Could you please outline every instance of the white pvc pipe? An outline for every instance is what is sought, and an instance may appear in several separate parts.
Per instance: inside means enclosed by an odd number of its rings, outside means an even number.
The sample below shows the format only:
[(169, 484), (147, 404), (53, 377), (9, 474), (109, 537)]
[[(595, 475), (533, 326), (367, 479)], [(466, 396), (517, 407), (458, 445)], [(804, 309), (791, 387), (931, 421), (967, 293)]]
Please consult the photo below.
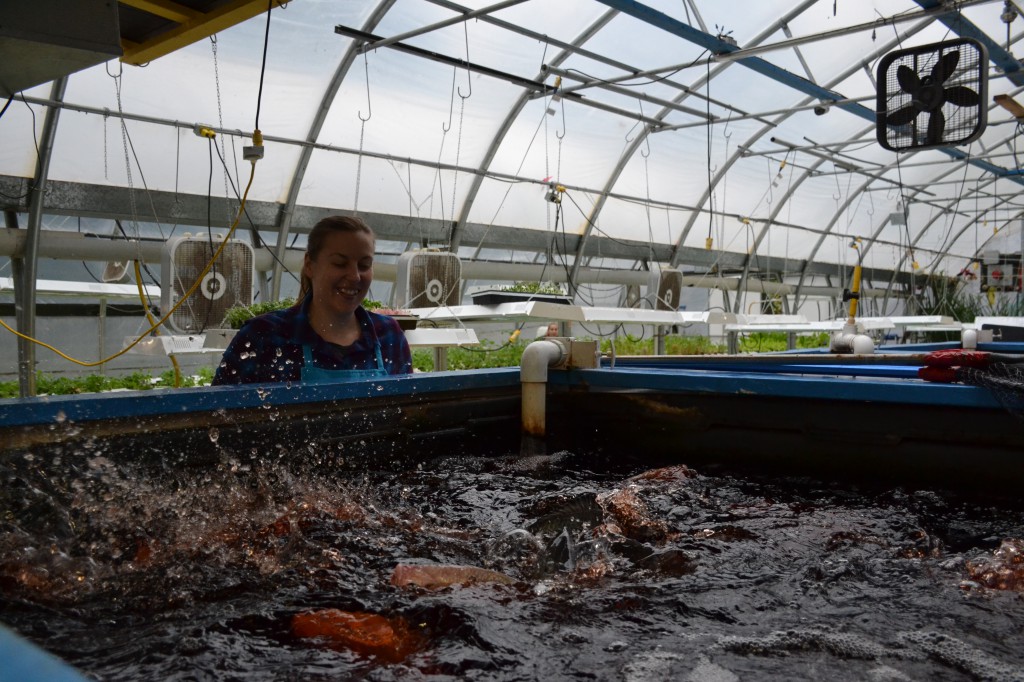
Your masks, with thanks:
[[(159, 263), (164, 243), (154, 240), (133, 241), (48, 230), (45, 237), (38, 245), (38, 257), (43, 258), (107, 261), (114, 260), (126, 261), (141, 257), (148, 262)], [(567, 278), (566, 272), (543, 265), (463, 261), (462, 277), (467, 280), (516, 281), (544, 280), (563, 283)], [(793, 295), (797, 285), (750, 279), (741, 282), (738, 277), (717, 277), (709, 275), (684, 275), (683, 287), (760, 292), (772, 295)], [(646, 285), (651, 274), (645, 271), (580, 268), (578, 283), (597, 284)], [(26, 230), (0, 229), (0, 256), (23, 257), (25, 248)], [(397, 265), (378, 261), (374, 263), (375, 280), (394, 282), (396, 278)], [(272, 257), (265, 249), (256, 249), (254, 264), (257, 271), (269, 271), (274, 265)], [(843, 288), (806, 286), (801, 290), (804, 295), (829, 297), (841, 294)], [(285, 266), (293, 271), (301, 270), (304, 251), (288, 250), (283, 258)], [(862, 298), (886, 296), (886, 289), (863, 288), (860, 293)], [(223, 235), (226, 230), (216, 230)]]
[(522, 426), (524, 433), (538, 437), (546, 436), (546, 385), (549, 367), (563, 361), (568, 353), (562, 342), (552, 339), (543, 339), (530, 343), (524, 350), (521, 361), (522, 407)]

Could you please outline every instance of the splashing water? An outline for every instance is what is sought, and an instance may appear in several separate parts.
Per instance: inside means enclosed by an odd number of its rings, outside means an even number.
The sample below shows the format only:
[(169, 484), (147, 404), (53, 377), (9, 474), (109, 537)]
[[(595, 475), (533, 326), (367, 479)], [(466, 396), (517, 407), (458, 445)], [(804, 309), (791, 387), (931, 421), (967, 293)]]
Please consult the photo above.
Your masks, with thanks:
[(393, 472), (350, 451), (344, 468), (324, 468), (304, 442), (289, 452), (264, 447), (252, 457), (223, 452), (209, 466), (171, 467), (89, 451), (46, 456), (5, 461), (0, 526), (0, 604), (5, 622), (87, 673), (103, 679), (234, 676), (265, 680), (316, 674), (331, 678), (441, 675), (493, 679), (812, 679), (826, 674), (829, 679), (1020, 679), (1024, 605), (1019, 598), (1024, 512), (1012, 501), (964, 499), (942, 491), (855, 490), (812, 480), (713, 475), (677, 465), (654, 470), (599, 462), (585, 453), (563, 451), (549, 456), (445, 457)]

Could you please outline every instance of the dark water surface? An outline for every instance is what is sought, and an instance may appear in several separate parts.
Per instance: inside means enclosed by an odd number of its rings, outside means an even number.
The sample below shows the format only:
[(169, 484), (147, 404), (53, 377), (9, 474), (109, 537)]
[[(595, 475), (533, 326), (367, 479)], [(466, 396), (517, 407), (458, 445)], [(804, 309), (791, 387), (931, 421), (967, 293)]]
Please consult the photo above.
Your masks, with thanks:
[[(406, 471), (369, 471), (356, 454), (343, 465), (294, 464), (278, 447), (270, 462), (223, 455), (211, 467), (136, 466), (88, 452), (25, 455), (4, 463), (0, 511), (0, 620), (97, 680), (331, 680), (342, 679), (621, 680), (1024, 680), (1024, 588), (1014, 582), (1024, 571), (1010, 539), (1024, 538), (1024, 512), (1018, 501), (894, 487), (854, 488), (825, 482), (675, 466), (652, 473), (658, 463), (569, 451), (538, 457), (504, 456), (434, 458)], [(330, 608), (401, 617), (417, 631), (421, 645), (397, 663), (292, 635), (291, 618), (297, 613)], [(389, 579), (399, 563), (471, 565), (503, 572), (515, 582), (443, 588), (395, 587)]]

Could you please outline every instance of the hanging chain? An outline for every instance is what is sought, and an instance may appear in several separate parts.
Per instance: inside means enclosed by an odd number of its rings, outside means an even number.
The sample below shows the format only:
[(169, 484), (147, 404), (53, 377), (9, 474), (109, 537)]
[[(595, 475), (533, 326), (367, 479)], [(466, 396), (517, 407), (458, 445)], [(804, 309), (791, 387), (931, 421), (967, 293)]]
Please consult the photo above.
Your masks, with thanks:
[[(216, 94), (218, 117), (218, 124), (220, 129), (224, 130), (222, 107), (221, 89), (219, 77), (218, 44), (216, 35), (210, 36), (213, 56)], [(224, 195), (226, 199), (225, 206), (228, 226), (232, 223), (235, 212), (230, 197), (228, 171), (226, 164), (226, 149), (223, 135), (220, 136), (221, 152), (221, 157), (225, 162), (223, 171), (224, 181)]]
[(108, 166), (108, 125), (109, 113), (105, 112), (103, 118), (103, 149), (104, 171), (104, 178), (109, 181)]
[(356, 112), (361, 122), (359, 147), (357, 159), (357, 167), (355, 191), (353, 211), (358, 211), (358, 206), (361, 177), (361, 170), (366, 122), (372, 117), (372, 105), (370, 97), (368, 66), (368, 60), (365, 52), (363, 52), (366, 85), (368, 112), (364, 119), (361, 110)]
[(358, 153), (357, 158), (357, 167), (353, 211), (358, 211), (359, 198), (360, 190), (361, 170), (363, 150), (364, 141), (365, 125), (366, 121), (362, 121), (360, 129), (360, 136)]
[(114, 82), (121, 130), (122, 142), (126, 167), (126, 172), (129, 194), (132, 236), (139, 238), (139, 228), (137, 218), (137, 210), (132, 177), (128, 138), (125, 120), (123, 116), (122, 102), (121, 79), (124, 72), (119, 72), (116, 76), (112, 75)]

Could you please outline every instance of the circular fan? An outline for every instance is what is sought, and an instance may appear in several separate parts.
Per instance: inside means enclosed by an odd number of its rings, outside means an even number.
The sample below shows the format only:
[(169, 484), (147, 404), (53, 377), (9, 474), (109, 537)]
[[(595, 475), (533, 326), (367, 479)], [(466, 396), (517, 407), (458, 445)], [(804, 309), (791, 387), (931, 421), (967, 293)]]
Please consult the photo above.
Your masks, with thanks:
[(965, 144), (981, 136), (986, 122), (987, 52), (983, 45), (972, 39), (958, 39), (892, 52), (880, 61), (878, 72), (878, 138), (883, 147), (896, 151)]
[(937, 144), (942, 141), (945, 128), (945, 117), (941, 107), (947, 102), (960, 106), (977, 106), (981, 101), (978, 93), (967, 87), (959, 85), (945, 87), (946, 82), (955, 72), (960, 59), (960, 50), (955, 50), (946, 53), (936, 62), (928, 75), (921, 77), (906, 65), (899, 65), (897, 71), (897, 79), (902, 89), (912, 97), (910, 103), (888, 115), (888, 122), (893, 125), (905, 125), (911, 122), (919, 113), (926, 112), (930, 114), (926, 137), (926, 144)]

